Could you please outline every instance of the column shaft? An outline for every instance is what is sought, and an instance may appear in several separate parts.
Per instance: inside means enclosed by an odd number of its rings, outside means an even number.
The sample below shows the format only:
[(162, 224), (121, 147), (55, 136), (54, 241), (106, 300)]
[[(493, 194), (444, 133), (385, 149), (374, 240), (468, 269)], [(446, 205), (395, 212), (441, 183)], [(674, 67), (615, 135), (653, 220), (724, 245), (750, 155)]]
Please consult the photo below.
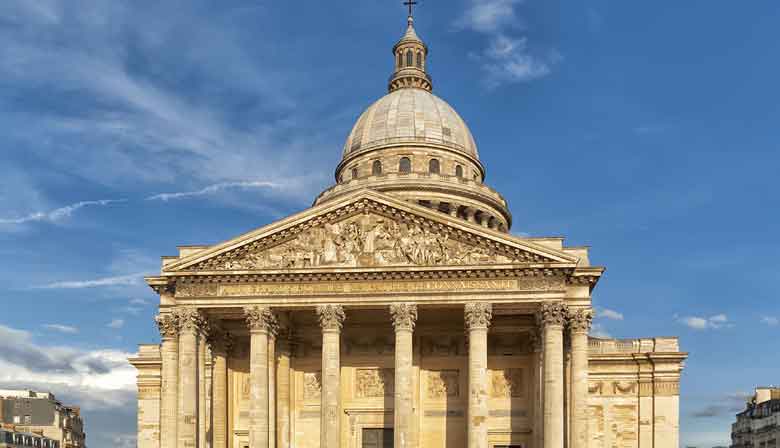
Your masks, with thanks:
[(488, 388), (487, 361), (487, 341), (488, 329), (492, 315), (492, 308), (490, 304), (484, 303), (470, 303), (465, 305), (465, 318), (469, 341), (468, 378), (469, 382), (468, 387), (469, 396), (468, 401), (467, 442), (468, 448), (488, 448)]
[(250, 329), (250, 412), (249, 432), (250, 448), (269, 448), (269, 389), (268, 385), (269, 365), (269, 335), (274, 329), (276, 323), (274, 315), (268, 308), (254, 307), (247, 307), (244, 312)]
[(393, 318), (393, 324), (395, 329), (394, 378), (394, 448), (412, 448), (416, 446), (413, 402), (414, 398), (413, 381), (413, 330), (417, 317), (417, 307), (413, 304), (402, 303), (391, 305), (390, 312)]
[(280, 340), (278, 345), (277, 370), (277, 376), (276, 380), (277, 388), (277, 407), (276, 411), (277, 423), (277, 448), (290, 448), (290, 433), (291, 429), (290, 418), (290, 344), (289, 340)]
[(320, 448), (340, 448), (340, 393), (340, 333), (345, 315), (342, 307), (337, 305), (322, 305), (317, 308), (322, 331), (321, 419)]
[(202, 319), (199, 312), (195, 309), (181, 309), (179, 315), (181, 330), (179, 341), (179, 388), (177, 434), (178, 439), (177, 448), (193, 448), (197, 446), (198, 438), (198, 398), (199, 394), (198, 379), (198, 367), (199, 363), (198, 348), (199, 333), (202, 323)]
[(179, 326), (177, 316), (168, 314), (157, 316), (156, 320), (160, 330), (162, 339), (161, 346), (161, 358), (162, 362), (161, 373), (160, 431), (160, 448), (176, 448), (177, 444), (178, 389), (179, 363), (179, 344), (178, 340)]
[(543, 435), (545, 448), (564, 448), (564, 392), (563, 387), (564, 381), (563, 368), (563, 327), (566, 317), (566, 308), (562, 303), (555, 302), (543, 304), (539, 314), (540, 323), (543, 327), (544, 385), (544, 423)]
[(206, 345), (204, 337), (199, 337), (198, 344), (198, 448), (206, 448), (206, 419), (207, 415), (206, 408)]
[(276, 339), (273, 333), (269, 334), (268, 349), (268, 380), (269, 428), (269, 448), (276, 448), (276, 352)]
[(571, 416), (570, 420), (571, 436), (571, 448), (587, 448), (588, 444), (588, 371), (589, 367), (588, 358), (588, 332), (590, 328), (592, 319), (592, 311), (588, 309), (580, 309), (574, 312), (570, 313), (569, 320), (571, 348), (571, 392), (570, 396), (571, 404)]
[(213, 440), (212, 444), (213, 448), (227, 448), (227, 358), (225, 350), (220, 348), (214, 352), (213, 388), (212, 403), (213, 422), (212, 431)]

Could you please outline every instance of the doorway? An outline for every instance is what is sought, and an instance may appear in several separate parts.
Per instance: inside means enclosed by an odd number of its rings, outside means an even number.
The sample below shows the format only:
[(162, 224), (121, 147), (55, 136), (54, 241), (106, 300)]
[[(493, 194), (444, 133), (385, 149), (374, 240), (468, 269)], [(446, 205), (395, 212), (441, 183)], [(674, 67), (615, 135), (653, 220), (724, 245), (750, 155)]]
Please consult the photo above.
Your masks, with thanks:
[(379, 428), (370, 429), (366, 428), (362, 430), (362, 448), (393, 448), (394, 438), (393, 429)]

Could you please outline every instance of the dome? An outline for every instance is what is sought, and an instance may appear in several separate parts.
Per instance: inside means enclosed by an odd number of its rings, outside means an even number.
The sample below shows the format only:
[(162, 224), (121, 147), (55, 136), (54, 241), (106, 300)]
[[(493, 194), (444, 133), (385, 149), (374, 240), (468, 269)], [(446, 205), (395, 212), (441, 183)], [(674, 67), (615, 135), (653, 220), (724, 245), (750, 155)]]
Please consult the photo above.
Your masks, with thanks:
[(373, 149), (399, 144), (425, 145), (440, 146), (462, 153), (475, 159), (478, 158), (477, 148), (472, 135), (465, 122), (448, 103), (426, 90), (417, 88), (403, 88), (391, 92), (380, 99), (366, 109), (357, 121), (344, 146), (344, 157)]
[(378, 191), (449, 215), (453, 219), (460, 219), (502, 232), (507, 232), (511, 227), (512, 218), (506, 201), (502, 195), (485, 184), (485, 169), (478, 156), (477, 146), (467, 124), (449, 104), (432, 93), (433, 85), (427, 66), (428, 46), (417, 36), (411, 15), (407, 20), (407, 31), (392, 49), (394, 68), (387, 84), (388, 93), (370, 106), (360, 115), (348, 136), (343, 149), (342, 158), (335, 171), (335, 184), (323, 191), (313, 203), (317, 205), (363, 189)]

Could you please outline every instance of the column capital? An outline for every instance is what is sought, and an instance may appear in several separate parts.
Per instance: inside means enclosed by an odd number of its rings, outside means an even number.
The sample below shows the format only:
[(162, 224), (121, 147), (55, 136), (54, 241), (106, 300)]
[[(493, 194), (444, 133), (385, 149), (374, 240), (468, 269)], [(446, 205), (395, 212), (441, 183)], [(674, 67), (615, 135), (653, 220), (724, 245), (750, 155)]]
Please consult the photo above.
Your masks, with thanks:
[(594, 314), (592, 308), (579, 308), (577, 309), (570, 309), (568, 313), (568, 324), (569, 328), (572, 333), (588, 333), (591, 327), (593, 316)]
[(563, 326), (566, 321), (568, 313), (568, 307), (562, 302), (543, 302), (537, 312), (536, 319), (540, 326)]
[(413, 303), (395, 303), (390, 305), (390, 313), (392, 318), (392, 322), (395, 330), (398, 331), (402, 330), (413, 331), (418, 316), (417, 305)]
[(483, 302), (473, 302), (469, 303), (466, 303), (464, 307), (464, 317), (466, 326), (469, 330), (473, 329), (488, 328), (490, 325), (492, 317), (492, 304)]
[(154, 317), (154, 319), (160, 333), (162, 339), (173, 339), (177, 337), (180, 329), (177, 315), (172, 313), (166, 314), (159, 314)]
[(340, 331), (346, 316), (342, 305), (327, 304), (325, 305), (318, 305), (316, 309), (322, 331)]
[(181, 308), (176, 308), (174, 312), (176, 315), (179, 325), (180, 330), (183, 334), (185, 332), (198, 334), (206, 331), (205, 320), (200, 310), (194, 307), (183, 307)]
[(268, 333), (275, 333), (277, 329), (277, 322), (276, 317), (272, 310), (267, 307), (249, 306), (244, 308), (244, 313), (246, 322), (251, 332)]

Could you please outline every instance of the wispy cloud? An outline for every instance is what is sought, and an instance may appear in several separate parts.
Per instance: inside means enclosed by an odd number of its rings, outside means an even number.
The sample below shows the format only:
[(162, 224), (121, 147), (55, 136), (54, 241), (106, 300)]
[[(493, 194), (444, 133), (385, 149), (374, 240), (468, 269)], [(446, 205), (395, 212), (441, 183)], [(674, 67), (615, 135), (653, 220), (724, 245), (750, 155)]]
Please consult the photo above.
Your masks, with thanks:
[(544, 77), (551, 73), (553, 66), (561, 61), (562, 57), (557, 51), (551, 50), (545, 52), (533, 51), (529, 48), (529, 39), (521, 19), (517, 13), (516, 7), (523, 2), (519, 0), (471, 0), (470, 6), (454, 25), (456, 30), (468, 30), (483, 34), (487, 37), (488, 45), (480, 52), (471, 54), (472, 58), (481, 63), (486, 75), (485, 84), (491, 89), (505, 83), (525, 82)]
[(119, 329), (123, 328), (125, 323), (124, 319), (115, 318), (110, 321), (106, 326), (109, 328), (115, 329)]
[(780, 320), (778, 317), (772, 316), (764, 316), (761, 318), (761, 322), (767, 325), (772, 326), (776, 326), (780, 325)]
[(69, 334), (75, 334), (79, 332), (78, 328), (71, 326), (59, 324), (44, 324), (43, 327), (47, 329), (64, 333)]
[(79, 289), (116, 286), (130, 286), (140, 284), (143, 278), (144, 273), (135, 273), (137, 274), (123, 275), (87, 280), (63, 281), (55, 282), (39, 286), (33, 286), (32, 289)]
[(178, 199), (186, 199), (194, 197), (210, 195), (218, 193), (225, 190), (234, 189), (248, 189), (259, 188), (278, 189), (283, 187), (281, 183), (262, 181), (244, 181), (242, 182), (226, 182), (210, 185), (201, 189), (193, 191), (166, 193), (161, 193), (150, 196), (145, 199), (150, 200), (155, 200), (168, 201)]
[(717, 329), (733, 327), (735, 325), (729, 321), (728, 317), (724, 314), (720, 314), (709, 317), (691, 316), (682, 317), (675, 315), (674, 317), (676, 321), (692, 329), (697, 330)]
[(605, 308), (601, 309), (597, 309), (596, 314), (596, 318), (603, 318), (613, 320), (624, 320), (624, 315), (617, 311)]
[(134, 299), (130, 299), (129, 303), (132, 305), (136, 305), (145, 306), (150, 304), (150, 303), (147, 299), (139, 298), (132, 298)]
[(612, 336), (604, 326), (600, 323), (594, 323), (591, 328), (590, 332), (590, 336), (600, 338), (612, 338)]
[(86, 207), (93, 206), (104, 206), (116, 203), (125, 202), (124, 199), (101, 200), (83, 201), (45, 212), (35, 212), (22, 217), (14, 218), (0, 218), (0, 224), (22, 224), (30, 222), (57, 222), (63, 220), (72, 216), (74, 212)]

